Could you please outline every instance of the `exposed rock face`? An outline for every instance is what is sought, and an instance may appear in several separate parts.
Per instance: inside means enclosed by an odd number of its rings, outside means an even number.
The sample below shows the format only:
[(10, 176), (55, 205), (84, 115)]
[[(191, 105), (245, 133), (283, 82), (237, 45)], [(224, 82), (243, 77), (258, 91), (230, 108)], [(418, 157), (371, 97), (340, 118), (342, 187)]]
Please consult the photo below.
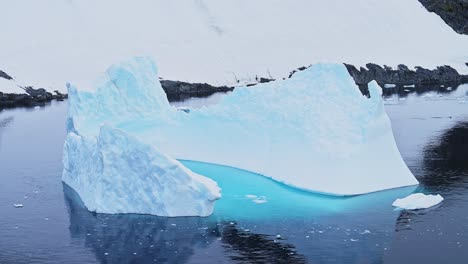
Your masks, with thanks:
[(208, 96), (217, 92), (226, 92), (231, 91), (234, 89), (233, 87), (221, 86), (220, 87), (214, 86), (204, 83), (190, 83), (177, 81), (165, 80), (160, 80), (162, 87), (166, 93), (169, 100), (174, 101), (182, 100), (189, 97), (204, 97)]
[(354, 65), (345, 64), (350, 74), (354, 79), (357, 85), (367, 85), (370, 81), (375, 80), (382, 86), (386, 84), (404, 85), (421, 84), (437, 84), (455, 82), (459, 83), (468, 81), (468, 76), (459, 74), (456, 70), (449, 66), (440, 66), (433, 70), (425, 69), (421, 67), (417, 67), (413, 70), (409, 69), (407, 66), (400, 64), (397, 69), (393, 69), (387, 66), (382, 67), (372, 63), (366, 64), (367, 69), (362, 67), (358, 70)]
[(440, 16), (450, 27), (460, 34), (464, 34), (468, 35), (468, 0), (419, 0), (425, 7), (428, 11), (433, 12)]
[(0, 78), (4, 78), (8, 80), (12, 80), (13, 78), (6, 73), (4, 71), (0, 70)]
[(4, 93), (0, 92), (0, 108), (7, 108), (21, 106), (34, 106), (38, 105), (43, 104), (52, 100), (65, 100), (68, 96), (57, 91), (54, 91), (55, 94), (48, 92), (43, 88), (35, 89), (31, 87), (24, 88), (26, 93), (22, 94), (14, 94)]

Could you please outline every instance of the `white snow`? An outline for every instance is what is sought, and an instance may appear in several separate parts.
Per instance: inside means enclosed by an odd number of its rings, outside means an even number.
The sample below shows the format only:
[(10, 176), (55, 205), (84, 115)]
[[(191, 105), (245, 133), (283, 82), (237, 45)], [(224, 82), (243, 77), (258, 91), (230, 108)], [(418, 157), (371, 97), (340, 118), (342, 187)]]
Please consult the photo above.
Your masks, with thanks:
[(396, 199), (392, 205), (399, 208), (404, 209), (412, 210), (419, 209), (423, 209), (431, 207), (436, 205), (442, 202), (443, 201), (443, 197), (439, 194), (435, 195), (428, 195), (421, 193), (414, 193), (404, 198), (398, 199)]
[[(170, 106), (148, 59), (138, 58), (110, 68), (107, 72), (116, 85), (110, 85), (108, 80), (102, 83), (94, 95), (70, 89), (70, 112), (76, 132), (85, 131), (87, 138), (100, 138), (104, 128), (104, 136), (128, 134), (112, 132), (117, 129), (126, 131), (153, 148), (174, 158), (222, 164), (255, 172), (301, 189), (337, 195), (352, 195), (417, 184), (417, 181), (408, 169), (401, 157), (394, 140), (389, 119), (385, 112), (381, 97), (381, 88), (373, 81), (369, 87), (371, 99), (364, 97), (342, 64), (317, 64), (304, 71), (296, 73), (292, 78), (248, 87), (237, 88), (215, 105), (199, 109), (193, 109), (187, 114)], [(92, 142), (91, 146), (74, 139), (75, 135), (70, 132), (68, 142), (77, 142), (83, 146), (72, 146), (73, 151), (86, 150), (86, 154), (77, 156), (70, 164), (82, 164), (82, 158), (89, 162), (82, 173), (92, 168), (93, 159), (89, 154), (96, 144)], [(109, 126), (99, 127), (103, 121)], [(113, 149), (112, 145), (103, 145)]]
[[(156, 67), (149, 61), (142, 58), (138, 58), (120, 66), (110, 67), (98, 82), (96, 91), (92, 92), (77, 91), (75, 87), (69, 87), (69, 109), (67, 123), (67, 133), (63, 158), (64, 167), (62, 180), (77, 192), (88, 209), (101, 213), (128, 213), (151, 214), (163, 216), (207, 216), (212, 213), (215, 200), (220, 199), (220, 190), (216, 183), (210, 179), (194, 173), (172, 158), (160, 152), (157, 146), (144, 143), (135, 132), (144, 128), (147, 118), (156, 118), (162, 122), (169, 115), (170, 109), (165, 95), (157, 79)], [(159, 136), (156, 128), (153, 132), (155, 136)]]
[(384, 88), (393, 88), (397, 86), (394, 84), (384, 84)]
[(331, 0), (298, 0), (294, 1), (248, 0), (195, 0), (183, 1), (149, 0), (132, 1), (118, 0), (64, 0), (23, 0), (4, 3), (0, 11), (0, 24), (4, 26), (0, 35), (0, 68), (20, 80), (22, 85), (32, 85), (57, 89), (64, 88), (66, 82), (72, 82), (80, 87), (88, 87), (94, 76), (116, 61), (135, 55), (149, 55), (157, 58), (163, 76), (168, 79), (217, 84), (233, 84), (237, 78), (242, 82), (254, 81), (255, 76), (280, 78), (287, 76), (289, 72), (297, 67), (321, 62), (350, 63), (360, 67), (369, 62), (395, 67), (402, 62), (411, 68), (417, 65), (432, 69), (440, 65), (451, 65), (460, 72), (467, 73), (468, 69), (464, 64), (468, 59), (468, 36), (457, 34), (435, 14), (429, 12), (416, 0), (361, 0), (353, 1)]
[(4, 93), (13, 94), (26, 94), (26, 93), (23, 89), (18, 86), (14, 80), (9, 80), (0, 77), (0, 92)]
[(405, 88), (413, 88), (416, 86), (413, 84), (411, 85), (404, 85)]

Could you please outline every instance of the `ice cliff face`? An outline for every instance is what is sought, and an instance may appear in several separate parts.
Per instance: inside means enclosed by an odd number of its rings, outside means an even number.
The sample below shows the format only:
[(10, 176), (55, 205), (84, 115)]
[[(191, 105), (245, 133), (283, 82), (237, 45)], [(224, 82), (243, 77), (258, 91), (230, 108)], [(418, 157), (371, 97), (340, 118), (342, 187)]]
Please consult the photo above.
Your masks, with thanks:
[(174, 124), (167, 123), (158, 133), (164, 137), (152, 137), (152, 141), (172, 157), (223, 164), (256, 172), (292, 186), (302, 189), (336, 195), (357, 195), (392, 188), (417, 184), (416, 180), (403, 161), (394, 141), (390, 122), (386, 114), (381, 97), (381, 89), (374, 81), (369, 87), (371, 98), (363, 97), (343, 64), (317, 64), (304, 71), (297, 73), (290, 79), (261, 84), (251, 88), (237, 88), (217, 105), (199, 110), (192, 110), (189, 114), (179, 113)]
[(396, 146), (389, 121), (381, 99), (381, 89), (375, 82), (370, 84), (370, 99), (363, 97), (343, 64), (318, 64), (296, 74), (290, 79), (261, 84), (251, 88), (238, 88), (215, 106), (186, 112), (178, 111), (171, 107), (157, 79), (156, 67), (148, 58), (137, 58), (108, 68), (105, 76), (97, 82), (95, 91), (81, 91), (69, 86), (69, 103), (68, 134), (64, 149), (64, 169), (63, 180), (79, 193), (89, 210), (110, 213), (145, 213), (170, 216), (185, 215), (209, 215), (213, 208), (213, 203), (220, 195), (216, 183), (185, 168), (173, 158), (194, 160), (222, 164), (255, 172), (300, 189), (336, 195), (353, 195), (417, 184), (416, 180), (404, 163)]
[(102, 79), (98, 81), (96, 91), (78, 91), (74, 86), (69, 86), (70, 97), (66, 139), (63, 158), (64, 168), (62, 180), (77, 192), (89, 210), (101, 213), (130, 213), (151, 214), (163, 216), (206, 216), (212, 213), (215, 200), (220, 197), (220, 189), (214, 181), (194, 173), (172, 158), (160, 152), (157, 147), (144, 143), (135, 132), (143, 128), (148, 119), (155, 120), (163, 120), (171, 110), (164, 93), (157, 81), (156, 68), (152, 62), (143, 58), (137, 58), (132, 61), (116, 66), (110, 67)]

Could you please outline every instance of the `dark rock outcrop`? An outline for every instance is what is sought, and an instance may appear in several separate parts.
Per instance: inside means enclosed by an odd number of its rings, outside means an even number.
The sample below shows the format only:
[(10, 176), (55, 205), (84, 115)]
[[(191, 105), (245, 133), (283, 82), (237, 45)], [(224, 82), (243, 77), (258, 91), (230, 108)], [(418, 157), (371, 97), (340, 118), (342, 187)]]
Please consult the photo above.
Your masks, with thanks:
[(464, 34), (468, 35), (468, 0), (419, 0), (424, 7), (430, 12), (433, 12), (440, 16), (453, 30), (460, 34)]
[(25, 107), (32, 106), (43, 105), (43, 104), (52, 100), (58, 100), (60, 101), (65, 99), (69, 96), (56, 91), (55, 90), (54, 94), (47, 92), (44, 88), (35, 89), (31, 87), (24, 87), (25, 93), (21, 94), (17, 94), (5, 93), (0, 92), (0, 109), (5, 108), (9, 108), (21, 106)]
[(164, 80), (160, 80), (162, 88), (166, 93), (169, 101), (180, 101), (192, 97), (205, 97), (213, 94), (219, 92), (225, 92), (232, 91), (235, 87), (221, 86), (214, 86), (204, 83), (190, 83), (178, 81)]
[(12, 80), (13, 78), (9, 75), (3, 71), (1, 69), (0, 72), (0, 78), (3, 78), (8, 80)]
[(382, 67), (376, 64), (368, 63), (366, 65), (367, 69), (362, 67), (358, 70), (354, 65), (345, 64), (348, 71), (355, 81), (358, 86), (367, 85), (371, 80), (376, 80), (379, 85), (383, 86), (386, 84), (405, 85), (430, 84), (457, 83), (468, 82), (468, 76), (459, 74), (456, 70), (449, 66), (440, 66), (433, 70), (429, 70), (421, 67), (415, 67), (415, 70), (411, 70), (406, 66), (401, 64), (395, 69), (390, 68), (392, 67), (386, 66)]

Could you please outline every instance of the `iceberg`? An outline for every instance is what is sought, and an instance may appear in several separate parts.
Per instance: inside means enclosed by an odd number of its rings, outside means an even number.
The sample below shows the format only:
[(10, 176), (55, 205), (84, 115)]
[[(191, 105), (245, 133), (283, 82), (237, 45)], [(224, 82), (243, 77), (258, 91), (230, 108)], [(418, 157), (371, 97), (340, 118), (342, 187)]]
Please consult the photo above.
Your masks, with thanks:
[[(67, 135), (64, 147), (63, 161), (64, 165), (62, 180), (77, 192), (88, 210), (108, 214), (125, 213), (152, 214), (162, 216), (207, 216), (212, 213), (215, 200), (220, 199), (220, 190), (216, 183), (210, 179), (192, 172), (176, 160), (160, 152), (158, 148), (144, 142), (133, 131), (143, 127), (152, 113), (156, 119), (155, 112), (146, 109), (159, 108), (158, 104), (169, 104), (156, 78), (156, 67), (150, 62), (142, 58), (138, 58), (125, 65), (110, 67), (98, 83), (96, 91), (78, 91), (75, 87), (68, 85), (70, 95), (67, 122)], [(165, 115), (164, 110), (170, 111), (169, 106), (158, 111), (158, 115)]]
[(229, 166), (250, 171), (303, 190), (341, 196), (363, 194), (393, 188), (414, 185), (418, 183), (402, 159), (393, 138), (390, 121), (385, 112), (381, 96), (383, 90), (374, 82), (369, 85), (370, 98), (363, 96), (343, 64), (316, 64), (288, 79), (247, 87), (238, 87), (214, 106), (180, 112), (170, 104), (158, 80), (156, 66), (150, 58), (138, 57), (110, 67), (89, 92), (69, 85), (68, 133), (64, 149), (64, 166), (63, 181), (78, 193), (89, 210), (110, 213), (144, 213), (168, 216), (191, 215), (207, 215), (212, 212), (214, 201), (220, 197), (219, 189), (214, 181), (191, 172), (176, 160), (192, 160)]
[(396, 199), (392, 205), (399, 208), (408, 210), (425, 209), (434, 206), (442, 202), (443, 201), (443, 197), (439, 194), (435, 195), (426, 195), (422, 193), (414, 193), (404, 198), (398, 199)]

